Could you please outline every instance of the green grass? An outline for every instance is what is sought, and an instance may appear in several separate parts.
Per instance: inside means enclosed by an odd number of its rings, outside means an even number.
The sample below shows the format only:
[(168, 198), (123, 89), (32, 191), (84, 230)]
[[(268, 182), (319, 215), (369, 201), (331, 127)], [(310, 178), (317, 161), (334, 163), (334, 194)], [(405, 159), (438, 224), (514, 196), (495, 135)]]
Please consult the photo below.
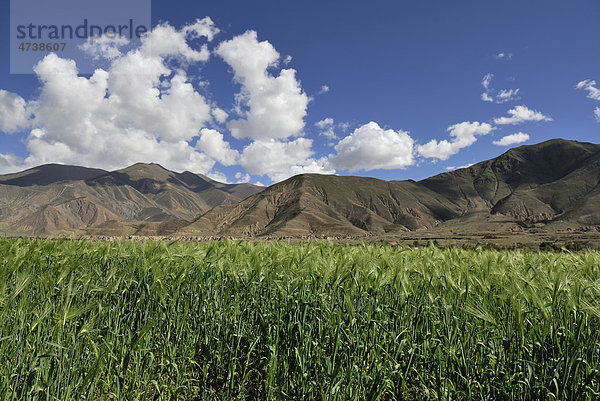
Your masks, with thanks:
[(222, 241), (216, 243), (100, 242), (5, 239), (0, 240), (0, 400), (24, 399), (73, 400), (233, 399), (348, 400), (463, 400), (598, 399), (600, 395), (600, 253), (546, 253), (426, 248), (416, 249), (393, 248), (385, 245), (340, 246), (317, 243), (289, 244)]

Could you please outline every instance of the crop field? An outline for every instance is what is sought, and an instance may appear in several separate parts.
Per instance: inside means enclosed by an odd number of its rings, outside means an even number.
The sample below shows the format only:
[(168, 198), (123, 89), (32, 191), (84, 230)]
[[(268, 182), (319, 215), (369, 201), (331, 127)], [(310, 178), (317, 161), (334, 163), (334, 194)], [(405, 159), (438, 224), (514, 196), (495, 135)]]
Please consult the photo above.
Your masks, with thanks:
[(412, 249), (381, 244), (339, 245), (311, 242), (297, 244), (223, 241), (207, 243), (127, 242), (95, 242), (60, 240), (0, 239), (0, 400), (53, 400), (394, 400), (562, 400), (599, 399), (600, 389), (600, 253), (469, 250), (431, 247)]

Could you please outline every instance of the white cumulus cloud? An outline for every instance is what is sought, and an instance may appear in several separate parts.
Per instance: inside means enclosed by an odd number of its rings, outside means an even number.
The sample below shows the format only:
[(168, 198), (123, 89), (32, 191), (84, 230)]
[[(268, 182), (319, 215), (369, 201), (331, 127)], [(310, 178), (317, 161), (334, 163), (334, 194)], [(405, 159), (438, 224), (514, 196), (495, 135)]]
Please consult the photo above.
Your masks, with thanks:
[(196, 144), (196, 148), (225, 166), (230, 166), (236, 164), (239, 157), (239, 153), (237, 150), (231, 149), (230, 144), (225, 141), (223, 135), (219, 132), (213, 129), (203, 128), (200, 132), (200, 137)]
[(535, 122), (546, 121), (552, 121), (552, 118), (546, 116), (542, 113), (528, 108), (524, 105), (520, 105), (508, 111), (509, 117), (502, 117), (494, 119), (494, 123), (498, 125), (507, 125), (509, 124), (514, 125), (522, 123), (531, 121)]
[(249, 174), (256, 175), (266, 175), (275, 182), (284, 180), (294, 175), (305, 173), (313, 173), (332, 174), (336, 171), (327, 166), (327, 162), (326, 158), (315, 159), (312, 147), (312, 140), (305, 138), (298, 138), (294, 140), (286, 142), (275, 139), (265, 139), (257, 140), (246, 146), (240, 156), (240, 165), (244, 167)]
[(483, 101), (490, 102), (494, 102), (494, 98), (490, 96), (487, 92), (483, 92), (485, 93), (482, 93), (481, 98)]
[(318, 121), (318, 122), (314, 124), (319, 128), (324, 129), (333, 126), (334, 122), (334, 119), (332, 118), (325, 118), (325, 119)]
[(28, 117), (27, 104), (25, 100), (19, 95), (0, 89), (0, 131), (7, 133), (13, 133), (25, 128), (29, 125)]
[(212, 41), (213, 37), (219, 32), (210, 18), (207, 17), (185, 26), (179, 30), (167, 23), (157, 25), (143, 42), (141, 51), (147, 56), (160, 57), (166, 57), (176, 55), (180, 55), (182, 60), (188, 62), (195, 62), (206, 61), (210, 58), (210, 53), (206, 44), (202, 45), (199, 50), (190, 47), (188, 43), (188, 39), (197, 39), (203, 37), (208, 41)]
[(280, 55), (268, 41), (258, 42), (256, 32), (248, 31), (243, 34), (221, 43), (215, 52), (233, 69), (235, 81), (242, 85), (242, 90), (237, 96), (241, 118), (229, 122), (228, 126), (233, 136), (237, 138), (266, 139), (282, 139), (300, 135), (304, 126), (304, 120), (309, 99), (296, 79), (294, 69), (281, 69), (278, 75), (274, 76), (269, 72), (269, 68), (275, 68), (278, 64)]
[(462, 149), (471, 145), (477, 141), (477, 136), (486, 135), (490, 133), (494, 128), (489, 123), (473, 122), (462, 122), (448, 127), (449, 135), (454, 139), (438, 141), (434, 139), (424, 145), (418, 145), (417, 152), (422, 156), (428, 158), (436, 158), (442, 160), (446, 160), (451, 156), (458, 153)]
[(495, 145), (502, 146), (507, 146), (515, 144), (522, 143), (530, 139), (530, 136), (525, 133), (520, 132), (508, 135), (507, 135), (503, 137), (499, 140), (497, 141), (493, 141), (494, 146)]
[[(584, 90), (588, 93), (587, 97), (596, 100), (600, 100), (600, 89), (596, 86), (597, 84), (595, 80), (587, 80), (581, 81), (574, 87), (577, 89)], [(597, 121), (600, 122), (600, 107), (596, 107), (594, 111), (594, 116)]]
[(330, 163), (335, 168), (348, 170), (352, 172), (359, 170), (390, 169), (401, 169), (413, 164), (413, 149), (414, 141), (407, 132), (401, 130), (383, 129), (375, 122), (370, 122), (358, 128), (351, 134), (340, 140), (335, 148), (337, 154), (330, 156)]
[(78, 46), (79, 49), (91, 56), (93, 60), (97, 60), (101, 58), (112, 60), (123, 55), (122, 54), (120, 48), (129, 44), (129, 40), (123, 36), (112, 34), (107, 34), (97, 37), (92, 37), (82, 44)]
[[(171, 60), (177, 60), (176, 65), (182, 66), (207, 60), (210, 55), (204, 44), (198, 50), (191, 47), (187, 39), (203, 37), (209, 39), (217, 31), (209, 17), (178, 30), (167, 24), (159, 25), (142, 40), (141, 46), (115, 58), (107, 70), (97, 69), (91, 77), (79, 76), (76, 63), (51, 53), (36, 65), (34, 70), (41, 84), (38, 97), (26, 105), (24, 100), (12, 96), (13, 102), (33, 115), (29, 124), (32, 128), (25, 142), (30, 155), (23, 161), (5, 159), (3, 171), (14, 169), (18, 166), (31, 166), (51, 162), (74, 164), (112, 169), (139, 162), (156, 162), (175, 170), (187, 170), (203, 173), (209, 172), (215, 162), (211, 156), (197, 151), (190, 143), (211, 120), (210, 104), (192, 85), (183, 68), (174, 68)], [(2, 119), (2, 123), (12, 130), (25, 123), (23, 111), (17, 121)], [(0, 101), (0, 110), (7, 110), (5, 101)], [(6, 166), (6, 160), (11, 161), (12, 166)]]
[(213, 116), (217, 122), (222, 124), (226, 121), (228, 117), (228, 113), (226, 112), (222, 109), (218, 107), (216, 107), (211, 110), (211, 112)]
[(314, 124), (320, 129), (319, 135), (321, 135), (331, 139), (337, 139), (337, 135), (335, 133), (333, 129), (334, 127), (334, 119), (332, 118), (326, 118), (322, 120), (321, 120)]
[(186, 37), (193, 39), (204, 37), (210, 42), (220, 31), (215, 25), (210, 17), (206, 17), (202, 19), (197, 19), (193, 24), (189, 24), (183, 27), (181, 31)]
[[(7, 154), (0, 154), (0, 170), (6, 172), (51, 162), (115, 169), (138, 162), (155, 162), (175, 171), (189, 170), (225, 180), (225, 174), (212, 169), (217, 161), (225, 166), (240, 165), (250, 174), (267, 176), (275, 182), (304, 172), (335, 173), (324, 158), (315, 157), (311, 139), (302, 138), (308, 98), (302, 89), (293, 69), (283, 69), (272, 73), (279, 62), (279, 54), (268, 41), (258, 42), (255, 32), (250, 31), (221, 43), (215, 52), (226, 61), (234, 73), (234, 80), (243, 87), (232, 109), (239, 114), (236, 120), (197, 90), (191, 82), (197, 77), (188, 77), (189, 66), (194, 72), (211, 57), (207, 44), (219, 31), (208, 17), (177, 29), (166, 23), (156, 26), (142, 41), (140, 46), (123, 53), (109, 53), (109, 68), (96, 70), (91, 76), (80, 76), (75, 62), (51, 53), (36, 65), (35, 71), (40, 82), (39, 97), (27, 102), (17, 95), (4, 91), (0, 92), (0, 128), (9, 133), (26, 127), (30, 132), (25, 140), (29, 155), (26, 159)], [(221, 124), (229, 121), (230, 132), (239, 138), (248, 137), (250, 141), (241, 152), (232, 148), (222, 133), (214, 129), (215, 122)], [(237, 178), (248, 181), (250, 176)]]

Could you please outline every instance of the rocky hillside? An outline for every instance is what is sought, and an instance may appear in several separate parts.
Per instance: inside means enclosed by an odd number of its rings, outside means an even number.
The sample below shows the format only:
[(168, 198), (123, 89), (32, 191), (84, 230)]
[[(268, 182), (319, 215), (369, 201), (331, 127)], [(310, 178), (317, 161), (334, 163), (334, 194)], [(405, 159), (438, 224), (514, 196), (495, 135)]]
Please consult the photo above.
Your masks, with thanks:
[(153, 223), (170, 222), (166, 226), (179, 228), (217, 205), (234, 204), (264, 189), (250, 184), (223, 184), (201, 175), (188, 172), (178, 173), (170, 171), (156, 164), (145, 164), (139, 163), (124, 169), (111, 172), (74, 166), (46, 165), (15, 174), (0, 176), (0, 232), (10, 235), (57, 235), (102, 225), (117, 226), (135, 224), (146, 227), (161, 226)]
[(446, 230), (493, 229), (508, 230), (532, 227), (537, 224), (600, 225), (600, 145), (556, 139), (536, 145), (515, 148), (494, 159), (482, 162), (467, 168), (441, 174), (419, 182), (410, 181), (397, 181), (387, 182), (371, 178), (313, 175), (309, 174), (294, 177), (272, 186), (236, 205), (226, 205), (217, 207), (175, 233), (183, 235), (251, 236), (293, 236), (318, 235), (357, 236), (380, 235), (418, 230)]

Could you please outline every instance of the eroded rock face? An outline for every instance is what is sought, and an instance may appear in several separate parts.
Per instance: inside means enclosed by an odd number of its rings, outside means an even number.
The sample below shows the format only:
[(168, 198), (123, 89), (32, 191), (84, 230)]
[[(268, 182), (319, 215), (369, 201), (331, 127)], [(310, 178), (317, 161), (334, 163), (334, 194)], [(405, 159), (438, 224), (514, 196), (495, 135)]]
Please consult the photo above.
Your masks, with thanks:
[(142, 193), (147, 194), (157, 194), (162, 191), (165, 187), (164, 183), (151, 179), (143, 179), (136, 182), (135, 188)]
[(551, 221), (555, 218), (556, 214), (552, 207), (535, 198), (527, 197), (523, 198), (518, 196), (513, 196), (511, 195), (501, 201), (491, 209), (491, 213), (499, 213), (511, 217), (516, 221), (530, 224), (534, 223)]

